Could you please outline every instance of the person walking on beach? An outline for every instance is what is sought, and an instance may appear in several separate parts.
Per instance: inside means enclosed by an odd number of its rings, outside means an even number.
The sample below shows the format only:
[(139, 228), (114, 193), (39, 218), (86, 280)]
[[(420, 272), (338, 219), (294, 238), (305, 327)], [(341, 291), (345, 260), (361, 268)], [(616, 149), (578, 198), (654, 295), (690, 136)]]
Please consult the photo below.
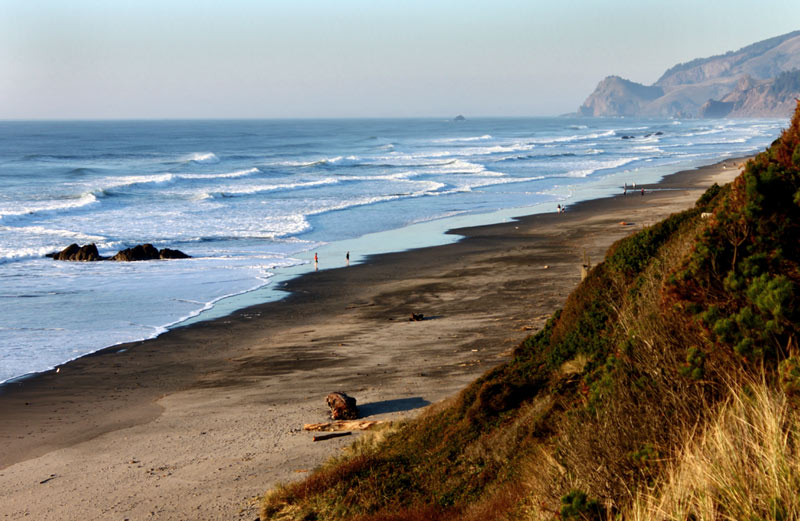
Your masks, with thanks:
[(346, 265), (349, 266), (350, 264), (350, 253), (351, 252), (347, 251), (346, 256)]
[(641, 190), (641, 196), (644, 196), (645, 192), (645, 190), (643, 187)]
[(316, 252), (315, 253), (314, 257), (315, 271), (319, 270), (318, 269), (318, 256)]

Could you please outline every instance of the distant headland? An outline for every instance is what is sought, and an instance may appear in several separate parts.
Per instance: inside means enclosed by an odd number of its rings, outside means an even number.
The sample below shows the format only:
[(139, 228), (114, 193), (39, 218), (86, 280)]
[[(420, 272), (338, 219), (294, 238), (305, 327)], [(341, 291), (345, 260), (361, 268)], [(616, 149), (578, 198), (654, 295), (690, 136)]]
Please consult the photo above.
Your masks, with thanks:
[(604, 78), (579, 108), (576, 115), (602, 117), (672, 117), (685, 118), (708, 117), (790, 117), (795, 107), (795, 99), (800, 97), (800, 30), (755, 43), (738, 50), (706, 58), (700, 58), (671, 67), (654, 84), (649, 86), (612, 75)]

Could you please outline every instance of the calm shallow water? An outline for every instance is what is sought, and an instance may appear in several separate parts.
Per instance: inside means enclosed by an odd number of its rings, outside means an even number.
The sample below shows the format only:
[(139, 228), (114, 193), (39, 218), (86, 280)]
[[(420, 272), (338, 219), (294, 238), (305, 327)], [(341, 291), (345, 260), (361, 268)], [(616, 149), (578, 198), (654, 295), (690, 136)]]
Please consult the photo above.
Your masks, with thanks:
[[(268, 284), (273, 276), (303, 270), (315, 250), (339, 257), (347, 249), (355, 249), (352, 257), (441, 240), (438, 220), (468, 218), (510, 208), (537, 207), (550, 212), (559, 205), (621, 189), (622, 183), (653, 182), (663, 173), (765, 148), (788, 122), (784, 120), (667, 120), (519, 118), (465, 120), (330, 120), (98, 122), (0, 122), (0, 294), (0, 381), (43, 369), (116, 343), (151, 337), (233, 295), (245, 293)], [(193, 259), (136, 263), (63, 263), (42, 256), (71, 244), (95, 242), (103, 255), (143, 242), (186, 251)]]

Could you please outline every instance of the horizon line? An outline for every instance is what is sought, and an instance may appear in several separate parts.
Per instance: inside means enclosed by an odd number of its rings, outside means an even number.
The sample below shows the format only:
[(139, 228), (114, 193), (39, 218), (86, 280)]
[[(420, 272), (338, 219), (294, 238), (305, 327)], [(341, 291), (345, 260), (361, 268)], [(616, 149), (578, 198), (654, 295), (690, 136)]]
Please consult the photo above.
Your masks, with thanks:
[[(121, 117), (53, 118), (0, 118), (0, 123), (15, 122), (125, 122), (188, 121), (254, 121), (291, 120), (419, 120), (453, 120), (461, 114), (454, 116), (331, 116), (275, 116), (253, 117), (153, 117)], [(497, 115), (463, 116), (466, 121), (478, 119), (521, 119), (544, 118), (579, 117), (576, 112), (552, 115)]]

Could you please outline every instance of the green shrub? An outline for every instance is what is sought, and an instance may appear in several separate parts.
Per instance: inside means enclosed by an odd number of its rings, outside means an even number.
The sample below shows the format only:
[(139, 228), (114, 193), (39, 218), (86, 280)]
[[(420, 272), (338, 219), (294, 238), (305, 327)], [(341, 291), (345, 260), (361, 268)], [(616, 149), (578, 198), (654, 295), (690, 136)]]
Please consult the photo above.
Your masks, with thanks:
[(800, 357), (796, 356), (792, 356), (780, 362), (778, 369), (779, 380), (781, 388), (787, 395), (794, 397), (800, 396)]
[(602, 505), (596, 500), (588, 498), (587, 494), (579, 490), (573, 490), (568, 494), (561, 498), (562, 506), (560, 512), (562, 520), (566, 521), (570, 520), (591, 521), (602, 521), (604, 518)]

